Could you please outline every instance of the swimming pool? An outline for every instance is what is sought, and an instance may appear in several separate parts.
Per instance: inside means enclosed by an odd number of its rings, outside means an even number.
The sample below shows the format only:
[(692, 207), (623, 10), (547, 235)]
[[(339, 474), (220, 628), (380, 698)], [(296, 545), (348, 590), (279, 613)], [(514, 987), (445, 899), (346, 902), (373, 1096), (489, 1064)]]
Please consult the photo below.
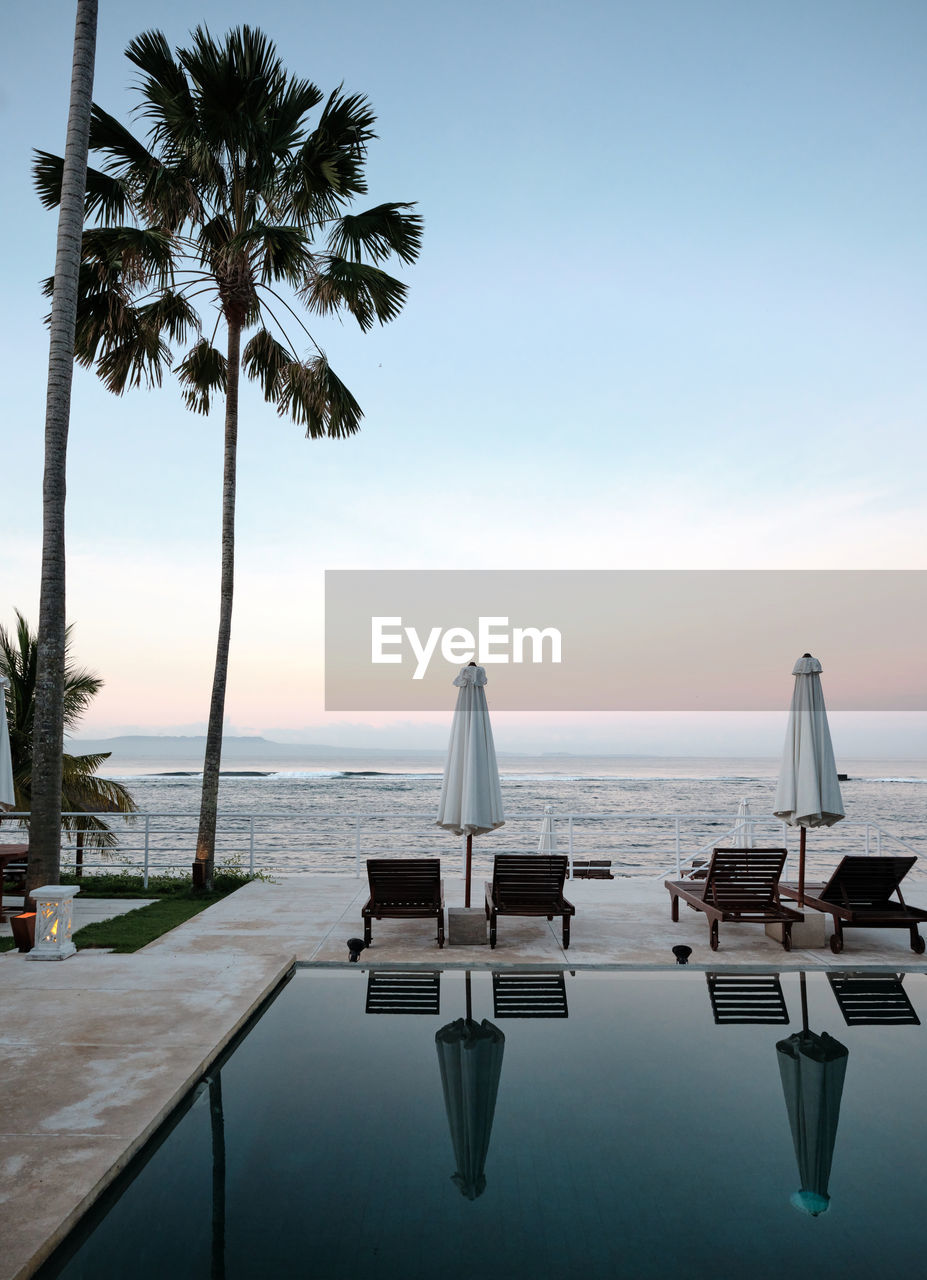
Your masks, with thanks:
[(927, 975), (798, 973), (592, 972), (536, 974), (366, 970), (359, 965), (343, 970), (299, 969), (232, 1054), (153, 1144), (128, 1185), (79, 1230), (40, 1275), (44, 1277), (151, 1280), (375, 1277), (386, 1278), (667, 1277), (868, 1277), (894, 1269), (922, 1270), (925, 1197), (923, 1081), (927, 1078)]

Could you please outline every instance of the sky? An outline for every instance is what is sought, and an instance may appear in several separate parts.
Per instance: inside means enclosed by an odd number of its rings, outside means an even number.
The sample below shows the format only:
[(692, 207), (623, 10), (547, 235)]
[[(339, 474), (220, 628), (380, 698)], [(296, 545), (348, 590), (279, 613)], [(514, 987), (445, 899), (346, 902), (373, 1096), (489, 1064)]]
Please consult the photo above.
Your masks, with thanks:
[[(133, 105), (128, 40), (155, 25), (177, 46), (198, 21), (219, 34), (239, 22), (259, 23), (294, 74), (370, 97), (381, 135), (369, 150), (370, 201), (415, 200), (426, 222), (422, 258), (406, 272), (410, 298), (399, 320), (367, 334), (336, 322), (312, 323), (312, 332), (364, 408), (363, 431), (350, 441), (311, 441), (246, 388), (240, 418), (236, 596), (227, 705), (228, 731), (343, 745), (435, 746), (446, 737), (449, 714), (325, 713), (323, 699), (323, 572), (336, 569), (925, 569), (924, 497), (927, 171), (922, 160), (927, 112), (927, 10), (919, 0), (793, 0), (745, 5), (736, 0), (446, 4), (443, 0), (339, 3), (101, 3), (94, 98), (127, 123)], [(106, 682), (81, 728), (88, 734), (202, 732), (208, 709), (217, 622), (222, 415), (190, 416), (170, 378), (161, 389), (112, 397), (90, 372), (75, 371), (68, 461), (68, 609), (75, 655)], [(8, 13), (0, 69), (4, 187), (4, 497), (0, 517), (0, 624), (38, 616), (46, 340), (39, 281), (52, 271), (56, 227), (31, 190), (31, 148), (63, 149), (75, 6), (38, 0)], [(774, 754), (780, 746), (794, 657), (813, 645), (797, 616), (792, 649), (782, 655), (782, 717), (499, 714), (494, 723), (499, 749)], [(918, 713), (835, 718), (850, 755), (927, 756), (927, 719)], [(892, 627), (887, 617), (884, 661), (891, 666)], [(858, 602), (845, 599), (848, 630)]]

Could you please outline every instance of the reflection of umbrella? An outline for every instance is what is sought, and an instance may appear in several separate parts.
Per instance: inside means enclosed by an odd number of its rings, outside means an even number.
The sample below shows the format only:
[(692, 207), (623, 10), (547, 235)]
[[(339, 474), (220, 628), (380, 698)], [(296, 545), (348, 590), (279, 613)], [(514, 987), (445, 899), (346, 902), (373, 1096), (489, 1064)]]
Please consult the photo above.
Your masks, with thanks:
[(504, 824), (500, 782), (484, 688), (487, 681), (485, 669), (472, 662), (462, 669), (454, 681), (459, 690), (452, 726), (436, 824), (467, 838), (465, 906), (470, 907), (472, 836), (492, 831)]
[(819, 675), (822, 668), (820, 662), (807, 653), (794, 666), (795, 683), (774, 806), (775, 816), (800, 829), (798, 900), (800, 906), (804, 905), (805, 843), (807, 827), (831, 826), (845, 816)]
[(735, 823), (736, 830), (731, 838), (731, 846), (741, 848), (751, 848), (755, 845), (752, 826), (749, 800), (743, 798), (739, 803)]
[(12, 768), (12, 760), (6, 710), (6, 689), (9, 683), (4, 677), (0, 677), (0, 807), (15, 807), (15, 799)]
[(779, 1067), (802, 1188), (791, 1197), (792, 1205), (815, 1217), (826, 1211), (829, 1204), (828, 1184), (836, 1139), (842, 1093), (848, 1058), (848, 1048), (826, 1033), (819, 1035), (808, 1030), (804, 972), (800, 976), (802, 990), (803, 1030), (776, 1044)]
[(489, 1147), (495, 1106), (501, 1073), (505, 1036), (498, 1028), (485, 1019), (478, 1025), (470, 1015), (469, 972), (467, 978), (467, 1017), (455, 1021), (440, 1029), (435, 1036), (446, 1107), (457, 1167), (453, 1180), (463, 1195), (472, 1200), (481, 1195), (486, 1185), (484, 1169)]
[(542, 824), (538, 847), (538, 854), (548, 856), (556, 854), (556, 849), (552, 806), (548, 805), (545, 808), (545, 814)]

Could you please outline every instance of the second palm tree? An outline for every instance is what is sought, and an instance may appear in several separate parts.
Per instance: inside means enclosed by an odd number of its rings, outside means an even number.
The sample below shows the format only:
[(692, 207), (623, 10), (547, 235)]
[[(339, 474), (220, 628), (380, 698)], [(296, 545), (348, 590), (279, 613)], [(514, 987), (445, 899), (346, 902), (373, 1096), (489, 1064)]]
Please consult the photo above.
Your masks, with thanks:
[[(419, 254), (423, 224), (409, 203), (382, 203), (353, 214), (347, 208), (367, 190), (364, 166), (375, 118), (365, 97), (333, 91), (311, 128), (307, 115), (324, 100), (316, 85), (286, 73), (270, 40), (257, 30), (242, 26), (217, 43), (205, 28), (194, 30), (188, 47), (172, 52), (162, 32), (146, 32), (128, 45), (127, 56), (140, 72), (141, 113), (151, 122), (145, 143), (95, 105), (89, 143), (103, 166), (88, 171), (87, 212), (98, 224), (84, 231), (76, 349), (78, 360), (97, 371), (109, 389), (120, 394), (131, 386), (158, 385), (178, 343), (185, 348), (176, 368), (190, 409), (207, 414), (216, 395), (225, 397), (220, 611), (216, 659), (208, 725), (194, 880), (208, 886), (212, 878), (234, 579), (236, 469), (240, 370), (260, 384), (266, 400), (305, 428), (308, 437), (347, 437), (359, 430), (361, 409), (299, 317), (301, 308), (320, 316), (347, 312), (363, 330), (392, 320), (403, 306), (408, 287), (379, 265), (391, 258), (410, 265)], [(61, 160), (39, 151), (35, 169), (40, 196), (49, 208), (61, 198)], [(281, 322), (284, 317), (300, 331), (310, 353), (301, 358)], [(218, 318), (207, 325), (192, 301), (198, 297), (215, 302)], [(225, 351), (214, 345), (220, 322), (226, 327)]]

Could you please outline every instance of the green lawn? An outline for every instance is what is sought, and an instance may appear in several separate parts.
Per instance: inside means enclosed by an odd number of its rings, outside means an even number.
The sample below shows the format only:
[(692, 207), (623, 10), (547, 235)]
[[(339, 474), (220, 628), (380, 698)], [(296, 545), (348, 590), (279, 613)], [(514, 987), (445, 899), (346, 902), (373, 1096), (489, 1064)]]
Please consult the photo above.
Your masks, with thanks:
[(166, 898), (111, 919), (90, 924), (76, 931), (72, 937), (78, 949), (91, 947), (112, 949), (118, 953), (134, 952), (186, 921), (226, 895), (216, 894), (185, 899)]
[(259, 874), (253, 877), (243, 872), (228, 870), (218, 870), (214, 876), (214, 887), (210, 896), (193, 889), (191, 878), (187, 876), (151, 876), (146, 887), (142, 876), (123, 873), (85, 875), (79, 879), (71, 874), (63, 873), (59, 883), (79, 885), (81, 898), (163, 898), (193, 900), (207, 903), (218, 900), (252, 880), (266, 878)]
[[(75, 931), (72, 937), (77, 948), (110, 948), (119, 953), (135, 952), (255, 878), (238, 872), (225, 871), (216, 873), (213, 892), (194, 891), (190, 878), (164, 876), (151, 878), (148, 887), (143, 887), (141, 876), (119, 875), (87, 876), (80, 880), (64, 874), (60, 882), (80, 885), (80, 896), (84, 898), (159, 899), (151, 904), (110, 919), (93, 923)], [(16, 946), (12, 938), (2, 937), (0, 941), (0, 952), (11, 950)]]

